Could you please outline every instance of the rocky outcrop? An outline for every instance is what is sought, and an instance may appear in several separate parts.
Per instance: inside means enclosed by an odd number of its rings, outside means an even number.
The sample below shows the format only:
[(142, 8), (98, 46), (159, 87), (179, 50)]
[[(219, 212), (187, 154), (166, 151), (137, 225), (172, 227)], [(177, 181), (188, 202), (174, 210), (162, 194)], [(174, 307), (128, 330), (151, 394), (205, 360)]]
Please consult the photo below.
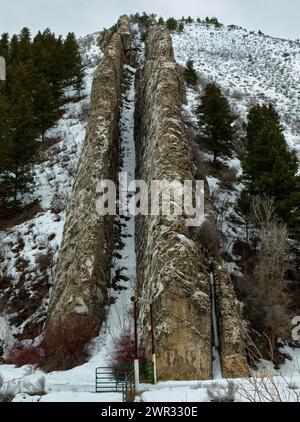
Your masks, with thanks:
[(96, 208), (97, 193), (96, 191), (98, 182), (103, 179), (117, 180), (119, 150), (118, 141), (119, 108), (122, 86), (123, 66), (127, 61), (130, 45), (130, 24), (127, 17), (122, 17), (106, 44), (103, 57), (95, 74), (92, 91), (90, 119), (70, 202), (68, 209), (58, 264), (48, 312), (50, 321), (63, 318), (70, 314), (90, 315), (101, 324), (105, 316), (105, 307), (107, 303), (107, 288), (110, 278), (110, 259), (114, 241), (113, 230), (114, 217), (99, 217)]
[(240, 313), (233, 286), (228, 271), (223, 268), (220, 264), (215, 263), (213, 271), (214, 277), (217, 315), (218, 320), (219, 332), (220, 352), (222, 372), (224, 378), (234, 378), (247, 377), (249, 374), (249, 369), (247, 364), (245, 340), (245, 330), (242, 325)]
[[(185, 216), (179, 216), (169, 221), (165, 216), (140, 216), (137, 220), (137, 261), (138, 295), (153, 302), (158, 373), (159, 380), (173, 379), (178, 380), (208, 379), (212, 376), (211, 319), (210, 288), (206, 260), (197, 244), (189, 238)], [(149, 183), (152, 180), (192, 180), (192, 159), (181, 115), (181, 107), (184, 100), (185, 93), (180, 74), (174, 59), (171, 37), (168, 31), (156, 25), (151, 25), (146, 40), (146, 61), (143, 69), (138, 76), (137, 85), (136, 124), (137, 176)], [(151, 344), (149, 306), (141, 304), (140, 311), (140, 337), (148, 351)]]

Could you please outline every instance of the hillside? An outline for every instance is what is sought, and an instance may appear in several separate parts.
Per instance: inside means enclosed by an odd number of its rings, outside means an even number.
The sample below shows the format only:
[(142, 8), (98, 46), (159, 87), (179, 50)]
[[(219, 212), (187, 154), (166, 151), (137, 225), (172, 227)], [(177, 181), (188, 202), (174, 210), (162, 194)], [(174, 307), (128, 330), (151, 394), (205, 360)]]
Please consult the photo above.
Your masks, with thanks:
[[(115, 27), (79, 38), (81, 56), (85, 67), (84, 89), (79, 98), (71, 89), (66, 91), (62, 117), (45, 135), (46, 140), (33, 167), (34, 189), (22, 198), (26, 213), (0, 227), (0, 331), (6, 333), (0, 348), (0, 376), (16, 385), (14, 401), (28, 402), (51, 401), (101, 401), (110, 403), (122, 401), (123, 378), (115, 385), (116, 374), (126, 362), (126, 380), (132, 382), (133, 360), (139, 355), (142, 369), (155, 385), (156, 367), (159, 381), (156, 386), (141, 378), (136, 401), (214, 401), (215, 395), (222, 401), (300, 401), (299, 350), (288, 334), (288, 339), (276, 338), (274, 356), (270, 356), (264, 333), (256, 333), (247, 309), (247, 265), (255, 266), (259, 249), (259, 230), (254, 226), (250, 242), (244, 219), (237, 210), (236, 203), (244, 187), (241, 177), (247, 114), (252, 105), (272, 102), (279, 113), (288, 145), (300, 155), (300, 43), (252, 33), (238, 27), (225, 27), (196, 23), (185, 23), (183, 31), (169, 31), (149, 16), (120, 17)], [(128, 210), (108, 216), (99, 214), (98, 202), (106, 193), (99, 188), (99, 181), (108, 180), (122, 186), (118, 178), (121, 172), (127, 174), (129, 183), (138, 180), (205, 180), (205, 219), (209, 232), (189, 226), (187, 212), (176, 215), (134, 215)], [(219, 157), (214, 163), (212, 154), (203, 146), (199, 131), (196, 110), (208, 82), (216, 82), (238, 118), (232, 157)], [(300, 302), (300, 273), (294, 253), (287, 254), (288, 268), (280, 278), (286, 283), (292, 298), (291, 311), (298, 312)], [(110, 372), (112, 389), (102, 396), (95, 394), (95, 368)], [(27, 382), (38, 382), (40, 375), (46, 378), (48, 395), (26, 394)], [(190, 58), (193, 62), (199, 80), (194, 87), (184, 84), (183, 69)], [(140, 188), (135, 187), (127, 191), (129, 203)], [(181, 207), (178, 197), (173, 192), (172, 207)], [(120, 207), (120, 196), (115, 196), (114, 205)], [(143, 369), (147, 358), (151, 370)]]
[[(184, 67), (189, 58), (193, 59), (195, 69), (199, 72), (200, 82), (200, 89), (208, 82), (215, 81), (222, 89), (224, 93), (229, 99), (236, 112), (244, 122), (249, 106), (260, 102), (272, 101), (281, 115), (286, 137), (291, 148), (295, 148), (300, 156), (300, 88), (299, 84), (300, 70), (300, 43), (249, 32), (245, 29), (236, 28), (231, 29), (227, 27), (221, 28), (193, 23), (195, 24), (186, 24), (183, 33), (172, 33), (176, 61)], [(191, 96), (188, 101), (192, 101)]]
[[(0, 309), (10, 321), (7, 333), (7, 345), (14, 334), (22, 333), (25, 328), (31, 330), (39, 322), (45, 319), (50, 287), (53, 281), (53, 271), (58, 258), (58, 251), (61, 241), (66, 210), (74, 179), (87, 124), (93, 75), (101, 53), (97, 45), (98, 33), (83, 37), (80, 41), (82, 57), (86, 67), (85, 86), (82, 99), (78, 102), (70, 102), (65, 105), (63, 116), (53, 128), (47, 131), (46, 136), (49, 144), (41, 151), (39, 162), (33, 167), (34, 181), (34, 190), (23, 199), (23, 204), (39, 203), (16, 222), (12, 221), (11, 226), (6, 230), (0, 231), (1, 250), (0, 255), (1, 283), (2, 287), (0, 293), (1, 302)], [(67, 92), (66, 95), (72, 97), (72, 92)]]

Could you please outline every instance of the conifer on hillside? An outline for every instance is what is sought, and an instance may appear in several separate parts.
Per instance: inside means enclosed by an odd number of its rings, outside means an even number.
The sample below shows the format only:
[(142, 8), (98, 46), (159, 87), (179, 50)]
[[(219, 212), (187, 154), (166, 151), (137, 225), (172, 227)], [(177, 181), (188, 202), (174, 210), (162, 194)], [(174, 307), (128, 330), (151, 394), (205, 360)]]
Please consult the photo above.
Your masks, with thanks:
[(231, 157), (233, 149), (233, 139), (234, 131), (233, 122), (235, 121), (235, 117), (232, 113), (227, 99), (222, 93), (219, 87), (215, 83), (211, 83), (206, 86), (205, 91), (201, 99), (201, 103), (197, 109), (198, 121), (202, 139), (207, 149), (213, 153), (213, 160), (215, 163), (218, 157)]
[(245, 188), (239, 201), (239, 206), (243, 213), (247, 215), (252, 197), (257, 195), (261, 197), (267, 196), (273, 199), (277, 215), (280, 219), (286, 223), (292, 232), (300, 232), (299, 228), (300, 216), (300, 179), (297, 174), (299, 165), (295, 152), (289, 150), (284, 136), (279, 116), (273, 105), (263, 106), (258, 105), (251, 108), (248, 115), (247, 133), (245, 138), (246, 154), (243, 163), (243, 180)]
[(189, 59), (186, 64), (183, 74), (184, 79), (188, 85), (194, 86), (197, 85), (198, 77), (196, 70), (194, 69), (193, 60)]
[(176, 31), (178, 26), (178, 24), (177, 20), (172, 17), (170, 17), (166, 22), (166, 26), (169, 31)]

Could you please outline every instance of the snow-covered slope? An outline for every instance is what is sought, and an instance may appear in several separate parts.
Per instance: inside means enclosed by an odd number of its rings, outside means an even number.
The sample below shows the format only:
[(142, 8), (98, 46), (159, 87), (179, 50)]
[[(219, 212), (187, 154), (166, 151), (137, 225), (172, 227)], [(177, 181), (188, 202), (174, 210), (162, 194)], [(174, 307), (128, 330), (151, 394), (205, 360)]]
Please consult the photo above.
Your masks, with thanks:
[[(71, 191), (87, 123), (90, 95), (94, 71), (101, 56), (100, 50), (97, 44), (99, 32), (80, 39), (81, 52), (85, 66), (85, 89), (82, 93), (83, 99), (77, 102), (68, 102), (64, 107), (64, 114), (55, 127), (46, 133), (46, 137), (50, 142), (50, 146), (41, 150), (39, 162), (34, 166), (33, 172), (35, 181), (33, 193), (25, 198), (25, 202), (30, 203), (38, 200), (39, 206), (37, 212), (28, 220), (5, 231), (0, 232), (0, 276), (1, 282), (0, 298), (3, 305), (0, 309), (0, 315), (10, 319), (6, 332), (8, 342), (14, 332), (19, 332), (32, 321), (36, 322), (44, 318), (55, 266), (58, 256), (58, 250), (61, 241), (65, 215), (68, 199)], [(66, 92), (66, 95), (71, 97), (74, 92)], [(14, 328), (11, 324), (19, 327)]]
[[(42, 208), (34, 217), (22, 224), (0, 233), (0, 266), (1, 276), (5, 276), (11, 280), (1, 294), (0, 299), (9, 305), (14, 300), (19, 304), (35, 303), (36, 309), (26, 309), (29, 318), (23, 318), (21, 308), (15, 308), (24, 324), (44, 317), (53, 271), (49, 268), (56, 263), (63, 227), (66, 209), (85, 133), (87, 117), (85, 111), (88, 107), (93, 74), (101, 54), (97, 45), (98, 32), (81, 39), (82, 54), (86, 65), (86, 98), (79, 102), (66, 104), (64, 115), (55, 128), (48, 132), (47, 138), (59, 138), (59, 142), (47, 149), (40, 163), (35, 166), (35, 189), (28, 201), (39, 199)], [(179, 64), (184, 65), (189, 58), (193, 59), (202, 84), (198, 90), (188, 89), (188, 102), (185, 111), (189, 120), (195, 122), (193, 111), (198, 101), (198, 95), (205, 82), (214, 80), (221, 86), (236, 111), (245, 119), (250, 104), (264, 100), (273, 100), (282, 117), (289, 143), (300, 151), (300, 87), (298, 82), (300, 74), (300, 44), (261, 35), (250, 34), (242, 29), (220, 29), (193, 24), (186, 26), (182, 34), (173, 33), (175, 54)], [(112, 292), (117, 301), (110, 309), (107, 323), (93, 344), (91, 361), (70, 371), (47, 374), (47, 385), (53, 391), (42, 398), (19, 395), (14, 401), (121, 401), (120, 395), (97, 395), (92, 393), (94, 389), (94, 372), (96, 367), (107, 364), (107, 359), (114, 336), (118, 334), (125, 315), (132, 291), (129, 289), (119, 294)], [(212, 381), (200, 383), (196, 381), (191, 383), (162, 383), (142, 395), (142, 401), (208, 401), (207, 388), (211, 387)], [(295, 359), (291, 362), (287, 361), (282, 368), (271, 389), (276, 394), (276, 386), (281, 384), (282, 396), (294, 402), (300, 390), (299, 364), (300, 352), (286, 349)], [(229, 222), (233, 204), (241, 186), (235, 183), (232, 190), (221, 189), (219, 180), (210, 175), (207, 182), (221, 202), (226, 197), (227, 214), (224, 218), (222, 230), (230, 241), (240, 236)], [(132, 128), (134, 90), (132, 73), (128, 96), (123, 105), (124, 131)], [(26, 375), (29, 367), (17, 368), (10, 365), (1, 365), (0, 371), (7, 382)], [(125, 242), (125, 248), (121, 259), (114, 264), (121, 268), (127, 259), (126, 275), (130, 278), (134, 274), (128, 263), (128, 249), (134, 248), (134, 239), (129, 236)], [(245, 390), (252, 392), (254, 384), (246, 380), (236, 380), (241, 387), (236, 400), (245, 402)], [(127, 155), (123, 170), (133, 157), (132, 139), (128, 138), (124, 144), (124, 151)], [(223, 162), (240, 172), (240, 162), (236, 157)], [(122, 231), (126, 236), (135, 233), (130, 221)], [(24, 378), (33, 381), (43, 374), (39, 371)], [(216, 380), (217, 385), (227, 385), (225, 380)], [(267, 384), (273, 382), (271, 376), (266, 373)], [(232, 262), (232, 270), (238, 271), (238, 267)], [(51, 262), (41, 262), (48, 256)], [(17, 329), (12, 327), (9, 336)], [(128, 68), (129, 75), (134, 71)], [(1, 262), (1, 255), (6, 258)]]
[(224, 94), (228, 96), (234, 109), (244, 121), (250, 105), (262, 101), (273, 102), (281, 116), (287, 139), (291, 147), (295, 148), (300, 156), (300, 43), (247, 32), (247, 30), (239, 28), (231, 29), (226, 27), (218, 29), (214, 27), (195, 23), (187, 25), (182, 33), (173, 33), (173, 40), (176, 59), (179, 64), (184, 66), (189, 58), (193, 59), (195, 68), (199, 73), (200, 81), (203, 85), (207, 82), (215, 81), (222, 89)]

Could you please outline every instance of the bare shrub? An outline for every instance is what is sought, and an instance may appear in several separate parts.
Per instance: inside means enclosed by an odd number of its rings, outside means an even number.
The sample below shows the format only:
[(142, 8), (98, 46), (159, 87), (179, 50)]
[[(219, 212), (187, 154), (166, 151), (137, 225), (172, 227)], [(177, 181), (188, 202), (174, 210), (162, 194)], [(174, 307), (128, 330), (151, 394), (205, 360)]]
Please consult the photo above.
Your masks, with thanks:
[(38, 266), (39, 271), (43, 273), (53, 266), (53, 252), (49, 247), (46, 254), (38, 255), (36, 257), (36, 262)]
[(226, 386), (217, 384), (218, 383), (214, 383), (208, 388), (207, 389), (207, 394), (210, 399), (211, 402), (234, 402), (235, 400), (235, 396), (237, 391), (237, 387), (233, 381), (227, 381), (227, 385)]
[(56, 370), (68, 370), (85, 362), (89, 356), (88, 344), (98, 333), (98, 324), (91, 316), (87, 316), (72, 314), (55, 322), (49, 323), (46, 327), (43, 340), (41, 344), (44, 355), (39, 365), (46, 371), (49, 372)]
[(275, 351), (278, 338), (287, 339), (290, 333), (289, 297), (286, 291), (285, 275), (287, 267), (288, 237), (288, 233), (285, 226), (277, 223), (274, 217), (274, 209), (272, 201), (265, 198), (254, 197), (252, 204), (252, 211), (259, 227), (260, 247), (257, 252), (256, 264), (253, 270), (247, 277), (247, 297), (246, 302), (251, 321), (254, 325), (255, 329), (269, 339), (270, 349)]
[(12, 402), (18, 392), (19, 388), (19, 386), (11, 383), (5, 383), (3, 378), (0, 374), (0, 403), (8, 402)]
[(60, 214), (61, 212), (66, 210), (68, 199), (63, 193), (56, 192), (52, 199), (51, 204), (51, 212), (55, 214)]
[(194, 229), (192, 234), (193, 238), (204, 250), (208, 257), (219, 258), (220, 248), (221, 236), (216, 223), (214, 220), (206, 220), (201, 226)]
[(42, 352), (40, 348), (38, 348), (32, 344), (25, 344), (21, 342), (13, 346), (11, 350), (8, 353), (8, 357), (6, 363), (12, 364), (17, 367), (21, 367), (27, 365), (31, 365), (35, 366), (39, 364)]
[[(126, 331), (122, 332), (119, 336), (114, 338), (113, 344), (113, 348), (110, 353), (109, 365), (115, 372), (119, 366), (123, 364), (128, 365), (133, 364), (135, 357), (135, 341), (134, 336), (131, 329), (127, 329)], [(138, 353), (139, 361), (143, 363), (147, 361), (147, 358), (145, 350), (139, 346)]]
[(72, 368), (87, 361), (89, 354), (89, 343), (98, 333), (98, 325), (96, 320), (89, 316), (72, 314), (62, 319), (47, 325), (39, 345), (35, 344), (33, 339), (20, 342), (13, 346), (6, 362), (13, 364), (19, 367), (27, 365), (38, 366), (47, 372), (58, 370), (67, 370)]
[(79, 111), (78, 112), (77, 117), (80, 122), (84, 122), (83, 123), (88, 121), (90, 113), (90, 104), (88, 102), (84, 102), (86, 103), (83, 103)]
[(274, 377), (272, 373), (264, 368), (256, 372), (250, 377), (238, 383), (238, 392), (240, 396), (249, 402), (300, 402), (300, 392), (293, 388), (289, 388), (290, 383), (289, 380), (282, 375)]
[(12, 402), (18, 392), (18, 387), (11, 384), (6, 384), (0, 391), (0, 402)]
[(43, 396), (47, 394), (46, 389), (46, 378), (43, 376), (42, 376), (34, 383), (29, 382), (25, 383), (24, 388), (25, 386), (24, 391), (27, 395), (34, 396)]
[(220, 180), (220, 187), (223, 189), (232, 189), (234, 184), (237, 180), (236, 170), (233, 168), (229, 168), (231, 167), (224, 166), (224, 167), (220, 172), (219, 176)]
[[(248, 402), (300, 402), (300, 392), (298, 387), (293, 381), (293, 373), (299, 373), (299, 367), (296, 362), (292, 371), (289, 377), (285, 377), (280, 371), (275, 373), (272, 369), (264, 367), (264, 366), (251, 371), (251, 376), (246, 378), (236, 368), (232, 367), (232, 370), (235, 372), (238, 379), (235, 382), (235, 393), (236, 401), (241, 401), (241, 398)], [(249, 361), (254, 364), (260, 363), (261, 366), (262, 364), (264, 356), (260, 349), (258, 344), (254, 342), (245, 329), (245, 336), (247, 339), (250, 346), (248, 352)], [(271, 349), (271, 344), (268, 338), (270, 350), (270, 356), (274, 355), (275, 351)]]
[(204, 160), (203, 161), (202, 153), (201, 149), (199, 147), (199, 143), (192, 140), (191, 143), (191, 149), (193, 160), (196, 170), (196, 175), (197, 179), (202, 180), (204, 180), (207, 174), (206, 164)]

